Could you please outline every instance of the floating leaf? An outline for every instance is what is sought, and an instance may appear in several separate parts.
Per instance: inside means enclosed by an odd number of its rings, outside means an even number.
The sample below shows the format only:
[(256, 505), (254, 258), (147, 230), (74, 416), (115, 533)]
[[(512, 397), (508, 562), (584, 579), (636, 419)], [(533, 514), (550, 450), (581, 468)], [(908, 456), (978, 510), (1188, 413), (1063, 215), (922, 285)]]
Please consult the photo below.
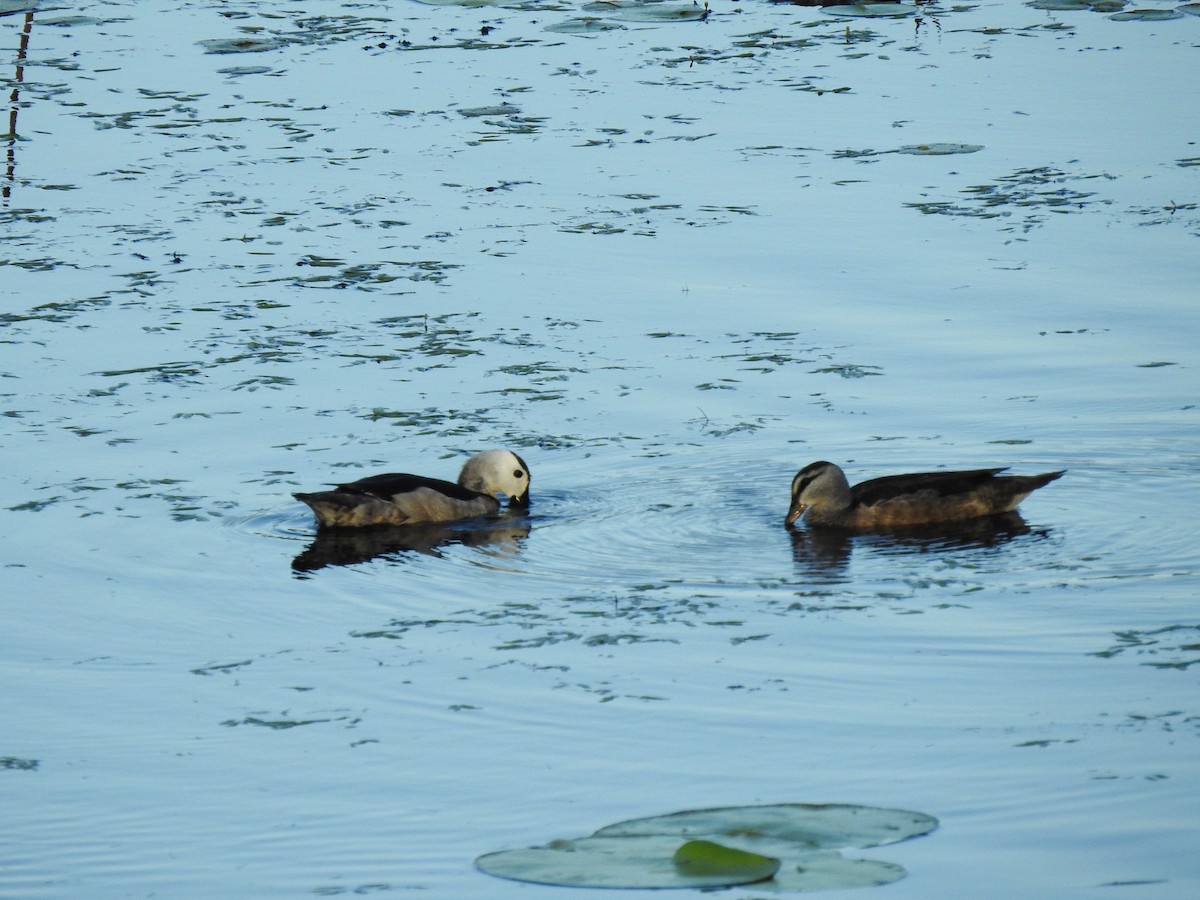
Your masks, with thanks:
[(1089, 9), (1089, 4), (1084, 0), (1033, 0), (1025, 5), (1035, 9), (1050, 11), (1085, 11)]
[(779, 893), (847, 889), (882, 885), (897, 881), (907, 874), (904, 868), (896, 864), (878, 860), (845, 858), (834, 852), (804, 854), (797, 858), (787, 860), (773, 880), (756, 884), (754, 889), (762, 891), (770, 888)]
[(22, 12), (31, 12), (38, 8), (41, 4), (36, 0), (31, 1), (29, 0), (0, 0), (0, 15), (7, 15)]
[(272, 38), (242, 37), (244, 38), (200, 40), (198, 43), (205, 48), (205, 52), (213, 54), (224, 54), (271, 51), (280, 47), (280, 42)]
[(673, 861), (679, 871), (686, 875), (747, 877), (756, 881), (773, 877), (780, 868), (780, 859), (731, 848), (708, 840), (691, 840), (680, 846), (674, 854)]
[(881, 2), (844, 5), (823, 9), (826, 14), (850, 17), (902, 17), (912, 15), (917, 12), (917, 7), (899, 3)]
[(459, 109), (458, 112), (462, 117), (473, 118), (496, 116), (516, 115), (520, 113), (520, 109), (510, 104), (502, 104), (500, 105), (472, 108)]
[(597, 836), (673, 835), (684, 837), (708, 837), (717, 840), (733, 839), (758, 843), (779, 843), (811, 850), (866, 848), (897, 842), (932, 831), (937, 825), (937, 819), (921, 813), (899, 810), (840, 804), (775, 804), (767, 805), (690, 810), (661, 816), (630, 820), (605, 827), (596, 832)]
[(1136, 9), (1112, 14), (1108, 18), (1118, 21), (1161, 21), (1182, 18), (1182, 14), (1174, 9)]
[(644, 3), (623, 4), (613, 9), (613, 18), (625, 21), (642, 22), (691, 21), (706, 19), (709, 14), (709, 9), (693, 3), (686, 4)]
[(270, 67), (264, 66), (236, 66), (219, 69), (218, 74), (233, 76), (264, 74), (274, 71)]
[(932, 143), (928, 144), (906, 145), (896, 149), (897, 153), (917, 155), (946, 155), (974, 153), (984, 149), (983, 145), (955, 143)]
[(596, 17), (570, 18), (562, 22), (546, 26), (544, 30), (548, 32), (571, 34), (591, 34), (623, 29), (624, 26)]
[(859, 887), (889, 883), (904, 876), (905, 870), (894, 863), (841, 857), (836, 849), (880, 846), (924, 834), (938, 827), (936, 818), (914, 812), (847, 805), (782, 804), (695, 810), (618, 823), (601, 829), (590, 837), (553, 841), (545, 845), (484, 854), (475, 864), (483, 872), (507, 879), (560, 886), (643, 889), (728, 887), (755, 883), (757, 891), (790, 892)]
[(544, 846), (502, 851), (481, 856), (474, 862), (478, 868), (488, 874), (506, 879), (558, 886), (625, 889), (704, 888), (728, 887), (762, 880), (761, 874), (691, 874), (680, 871), (673, 860), (678, 841), (676, 837), (654, 836), (636, 838), (592, 836), (573, 840), (556, 840)]

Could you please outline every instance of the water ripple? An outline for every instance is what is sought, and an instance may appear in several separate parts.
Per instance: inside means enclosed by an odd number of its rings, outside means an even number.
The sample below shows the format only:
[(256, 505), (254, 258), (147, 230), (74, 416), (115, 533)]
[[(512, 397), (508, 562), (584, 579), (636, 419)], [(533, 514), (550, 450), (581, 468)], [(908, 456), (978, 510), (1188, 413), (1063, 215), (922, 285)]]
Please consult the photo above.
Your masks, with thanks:
[(299, 573), (336, 565), (403, 565), (436, 593), (479, 595), (479, 589), (464, 582), (473, 570), (505, 572), (512, 580), (506, 590), (534, 598), (622, 598), (655, 596), (686, 604), (701, 595), (729, 600), (748, 591), (772, 604), (809, 606), (814, 602), (870, 606), (881, 601), (940, 602), (989, 588), (1022, 594), (1039, 587), (1085, 587), (1128, 580), (1194, 574), (1199, 567), (1192, 543), (1182, 531), (1159, 528), (1153, 511), (1167, 478), (1131, 480), (1122, 498), (1124, 515), (1112, 515), (1108, 474), (1084, 465), (1027, 503), (1030, 513), (965, 523), (950, 530), (884, 535), (848, 535), (782, 527), (787, 488), (795, 463), (783, 461), (768, 437), (752, 437), (706, 445), (690, 445), (633, 456), (621, 450), (550, 452), (537, 467), (539, 489), (528, 515), (417, 528), (376, 529), (316, 535), (308, 510), (271, 511), (226, 521), (226, 526), (261, 537), (308, 543), (292, 563)]

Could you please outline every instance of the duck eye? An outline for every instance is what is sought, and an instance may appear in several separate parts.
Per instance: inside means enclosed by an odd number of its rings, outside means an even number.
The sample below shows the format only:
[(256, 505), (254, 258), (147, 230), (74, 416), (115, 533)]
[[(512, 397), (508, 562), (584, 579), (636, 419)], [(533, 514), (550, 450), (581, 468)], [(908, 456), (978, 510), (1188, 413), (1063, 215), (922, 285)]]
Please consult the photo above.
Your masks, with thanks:
[(513, 477), (519, 479), (525, 476), (525, 472), (520, 469), (518, 469), (513, 472)]

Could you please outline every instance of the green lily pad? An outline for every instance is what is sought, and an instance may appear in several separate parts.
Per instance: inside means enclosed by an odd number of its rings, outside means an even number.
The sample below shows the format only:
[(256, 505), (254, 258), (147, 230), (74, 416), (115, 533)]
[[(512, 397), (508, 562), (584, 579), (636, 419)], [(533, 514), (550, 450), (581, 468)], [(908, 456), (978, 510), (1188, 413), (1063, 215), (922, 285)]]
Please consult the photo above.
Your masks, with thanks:
[(675, 864), (675, 852), (680, 848), (678, 838), (668, 836), (620, 837), (609, 838), (594, 836), (568, 840), (557, 840), (543, 846), (517, 849), (485, 854), (475, 860), (475, 865), (484, 873), (507, 879), (555, 886), (622, 889), (686, 889), (727, 887), (763, 881), (764, 875), (755, 871), (688, 872)]
[(730, 876), (760, 881), (773, 877), (779, 869), (781, 864), (779, 859), (732, 848), (707, 840), (691, 840), (683, 844), (674, 852), (673, 861), (677, 869), (684, 875), (699, 876)]
[(893, 843), (927, 833), (938, 827), (936, 818), (918, 812), (840, 804), (776, 804), (692, 810), (616, 823), (598, 830), (594, 835), (605, 837), (655, 835), (671, 835), (689, 838), (704, 837), (758, 853), (781, 855), (763, 847), (776, 846), (783, 851), (867, 848)]
[(828, 851), (821, 853), (804, 854), (787, 860), (773, 879), (754, 884), (755, 891), (782, 893), (797, 893), (824, 890), (843, 890), (888, 884), (904, 878), (907, 873), (903, 866), (879, 860), (847, 858), (836, 852)]
[(589, 837), (556, 841), (540, 846), (483, 854), (474, 862), (481, 871), (501, 878), (557, 886), (630, 889), (717, 888), (754, 883), (755, 889), (784, 893), (869, 886), (892, 882), (906, 875), (903, 867), (889, 862), (844, 858), (837, 849), (881, 846), (927, 833), (938, 827), (936, 818), (917, 812), (847, 805), (781, 804), (694, 810), (622, 822), (602, 828)]
[(900, 3), (880, 2), (843, 5), (823, 9), (824, 14), (851, 17), (902, 17), (912, 15), (918, 11), (917, 7)]

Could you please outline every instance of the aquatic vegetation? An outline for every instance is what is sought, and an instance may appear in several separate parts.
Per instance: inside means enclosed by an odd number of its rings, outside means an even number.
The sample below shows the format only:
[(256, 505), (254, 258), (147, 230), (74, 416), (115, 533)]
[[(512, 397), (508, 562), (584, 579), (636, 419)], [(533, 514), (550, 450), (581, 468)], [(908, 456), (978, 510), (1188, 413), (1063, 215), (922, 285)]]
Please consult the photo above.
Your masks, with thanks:
[(1117, 641), (1111, 648), (1091, 654), (1102, 658), (1112, 658), (1128, 655), (1143, 659), (1140, 664), (1156, 668), (1184, 671), (1194, 665), (1200, 664), (1200, 626), (1180, 624), (1149, 630), (1127, 630), (1114, 633)]
[(486, 854), (475, 860), (478, 868), (497, 877), (557, 886), (624, 889), (715, 888), (766, 882), (764, 888), (783, 893), (887, 884), (904, 876), (904, 868), (891, 863), (842, 857), (837, 850), (889, 845), (934, 831), (938, 824), (934, 817), (906, 811), (833, 804), (779, 804), (694, 810), (617, 823), (600, 829), (588, 837), (556, 840), (542, 846)]
[(36, 771), (40, 764), (39, 760), (35, 759), (20, 758), (8, 756), (0, 757), (0, 769), (22, 771)]
[(1174, 9), (1169, 10), (1159, 9), (1135, 9), (1114, 13), (1108, 17), (1115, 21), (1164, 21), (1181, 18), (1184, 14)]
[(1045, 224), (1048, 213), (1067, 214), (1080, 213), (1094, 206), (1109, 203), (1092, 191), (1080, 191), (1068, 185), (1083, 182), (1111, 180), (1115, 177), (1107, 174), (1077, 175), (1050, 166), (1042, 166), (1018, 170), (991, 183), (977, 185), (961, 190), (968, 198), (962, 202), (942, 201), (923, 201), (904, 204), (926, 214), (1009, 219), (1017, 220), (1008, 228), (1026, 231)]
[(917, 6), (903, 3), (889, 2), (878, 2), (874, 3), (856, 3), (830, 6), (824, 9), (825, 13), (831, 15), (861, 18), (886, 17), (905, 17), (914, 15), (921, 9)]
[(974, 153), (984, 149), (984, 145), (974, 144), (948, 143), (930, 143), (926, 144), (907, 145), (897, 148), (894, 152), (904, 154), (938, 156)]

